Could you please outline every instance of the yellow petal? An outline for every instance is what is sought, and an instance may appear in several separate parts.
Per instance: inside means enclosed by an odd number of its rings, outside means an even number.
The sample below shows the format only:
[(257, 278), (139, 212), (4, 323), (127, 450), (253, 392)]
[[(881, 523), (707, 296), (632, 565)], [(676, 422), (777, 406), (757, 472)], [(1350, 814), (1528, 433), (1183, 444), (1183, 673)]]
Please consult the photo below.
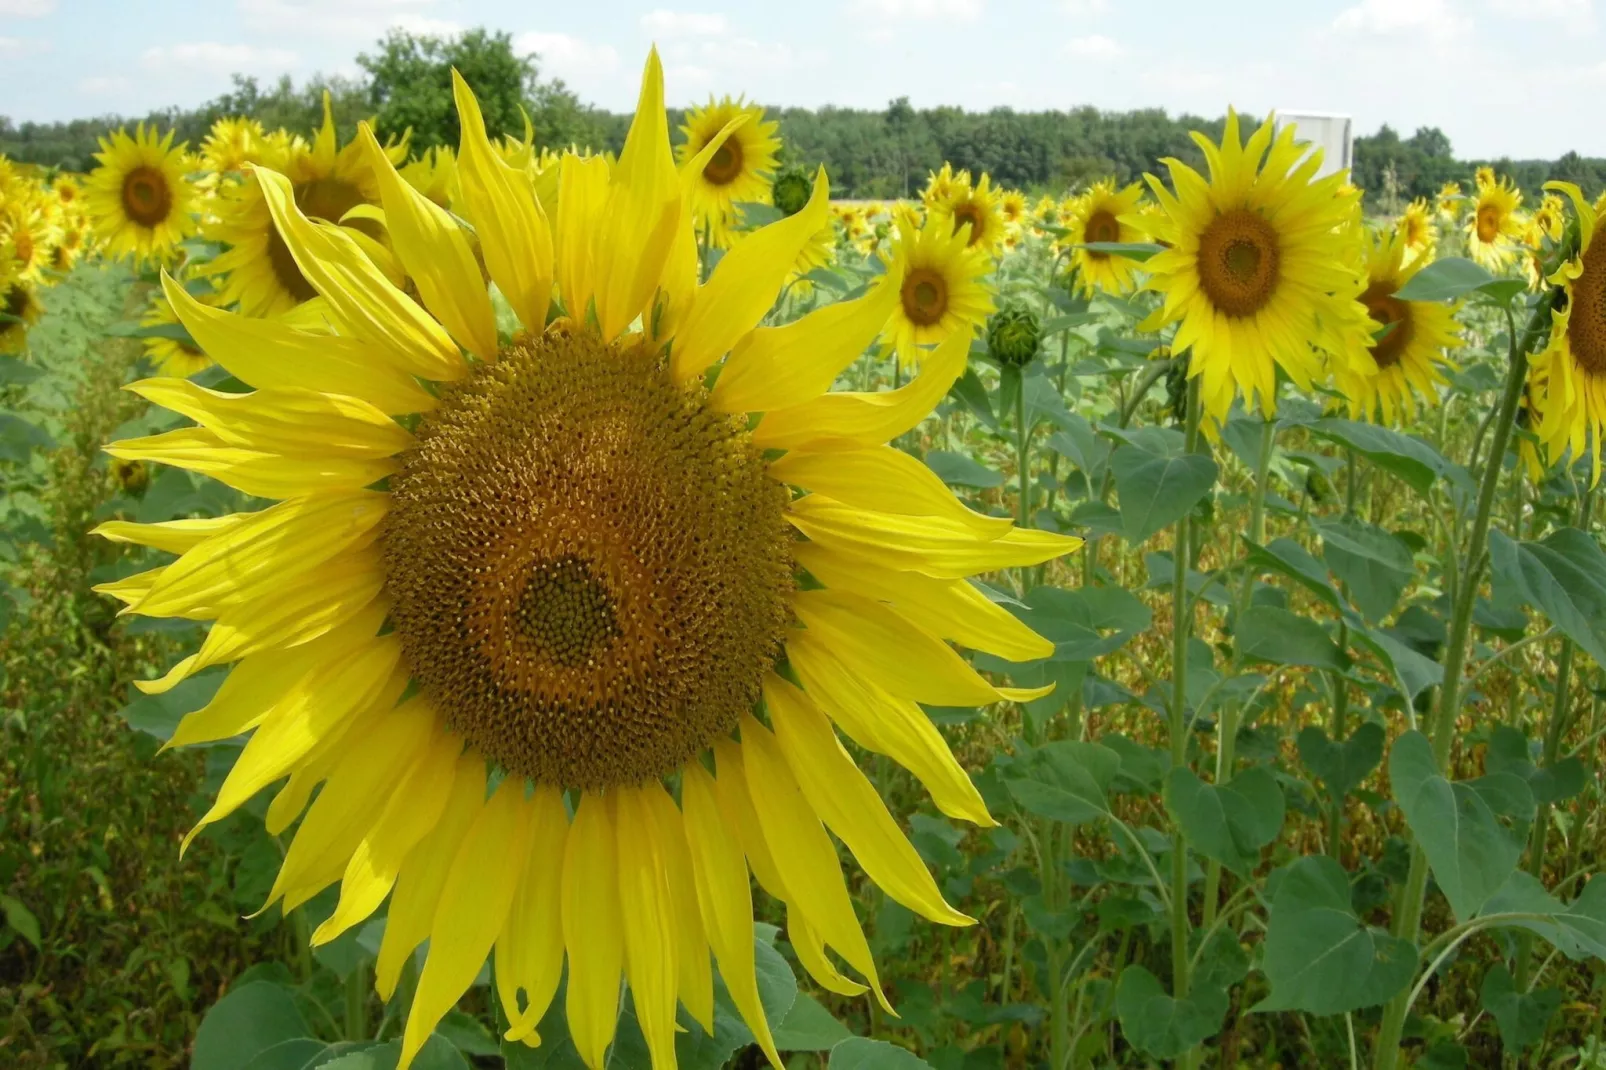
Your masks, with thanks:
[(723, 256), (706, 285), (702, 287), (676, 336), (672, 357), (673, 375), (682, 382), (702, 373), (756, 326), (772, 308), (786, 278), (808, 242), (829, 220), (829, 187), (822, 167), (817, 174), (811, 199), (802, 210), (743, 237)]
[(581, 798), (565, 848), (562, 881), (562, 925), (568, 958), (566, 1009), (571, 1035), (577, 1051), (590, 1070), (601, 1070), (615, 1030), (625, 950), (619, 886), (620, 871), (611, 797), (587, 793)]
[(716, 762), (716, 793), (721, 813), (729, 830), (735, 834), (756, 880), (771, 897), (783, 901), (791, 899), (783, 880), (766, 844), (746, 788), (745, 764), (739, 743), (727, 737), (716, 740), (713, 746)]
[(929, 717), (912, 701), (895, 697), (865, 681), (835, 657), (830, 646), (806, 631), (788, 640), (787, 656), (810, 696), (857, 745), (892, 758), (918, 778), (943, 814), (989, 828), (997, 824), (990, 816), (981, 796)]
[(950, 925), (971, 925), (975, 921), (948, 905), (920, 857), (894, 821), (878, 793), (842, 747), (826, 717), (803, 692), (772, 672), (765, 676), (763, 694), (776, 739), (809, 804), (848, 847), (869, 877), (895, 900), (932, 921)]
[(708, 1035), (713, 1035), (714, 998), (709, 944), (701, 919), (682, 814), (666, 790), (655, 784), (642, 791), (653, 823), (653, 834), (662, 847), (674, 917), (670, 930), (674, 935), (679, 1000)]
[(559, 163), (559, 209), (554, 229), (554, 264), (557, 283), (567, 316), (578, 324), (585, 322), (595, 294), (597, 266), (594, 262), (593, 243), (609, 188), (609, 169), (607, 161), (600, 157), (582, 158), (566, 152)]
[(388, 458), (412, 445), (412, 435), (380, 410), (361, 399), (296, 388), (260, 390), (249, 393), (229, 393), (210, 390), (186, 379), (164, 377), (139, 381), (124, 388), (150, 401), (189, 418), (216, 434), (225, 445), (287, 455), (318, 454), (359, 458)]
[(809, 924), (865, 978), (887, 1013), (896, 1015), (881, 990), (873, 959), (857, 919), (842, 874), (836, 851), (817, 814), (812, 810), (787, 766), (781, 750), (770, 731), (748, 715), (741, 723), (742, 748), (749, 796), (765, 840), (790, 894), (788, 905), (803, 912)]
[(406, 1070), (443, 1017), (473, 983), (507, 918), (530, 845), (528, 830), (529, 811), (524, 802), (524, 779), (509, 775), (500, 785), (470, 826), (448, 870), (431, 925), (429, 953), (409, 1013), (397, 1070)]
[(757, 987), (754, 942), (753, 909), (747, 869), (737, 834), (722, 818), (714, 780), (698, 761), (686, 764), (682, 774), (682, 806), (686, 838), (701, 919), (719, 965), (720, 973), (735, 1005), (773, 1067), (784, 1065), (777, 1052)]
[(387, 921), (375, 967), (376, 988), (382, 999), (391, 999), (404, 964), (417, 946), (429, 935), (438, 902), (457, 853), (470, 826), (484, 806), (486, 783), (484, 759), (471, 751), (458, 757), (451, 791), (441, 818), (421, 842), (408, 854), (399, 873), (387, 915)]
[(391, 284), (347, 232), (336, 226), (311, 222), (294, 203), (291, 185), (283, 176), (260, 167), (254, 170), (276, 227), (306, 280), (322, 295), (357, 338), (385, 346), (393, 355), (393, 360), (413, 374), (437, 381), (453, 380), (464, 375), (467, 369), (456, 346), (442, 326), (402, 291)]
[(493, 309), (468, 238), (449, 213), (402, 180), (383, 152), (367, 123), (360, 123), (358, 136), (379, 186), (393, 249), (417, 286), (423, 302), (458, 343), (485, 362), (495, 359), (497, 338)]
[(849, 997), (856, 997), (868, 991), (868, 987), (843, 975), (829, 959), (824, 942), (817, 929), (810, 925), (806, 915), (792, 904), (788, 904), (786, 919), (787, 933), (801, 964), (814, 980), (829, 991)]
[[(693, 212), (684, 210), (679, 215), (675, 236), (660, 278), (661, 298), (650, 325), (654, 339), (663, 342), (671, 339), (695, 300), (701, 267)], [(692, 202), (694, 188), (707, 164), (729, 135), (749, 120), (745, 114), (731, 121), (703, 147), (699, 153), (680, 167), (680, 199), (684, 206)]]
[(136, 523), (128, 521), (106, 521), (89, 532), (115, 542), (145, 546), (175, 554), (183, 554), (202, 542), (233, 527), (253, 514), (236, 513), (218, 517), (192, 518), (153, 523)]
[(397, 465), (391, 458), (288, 456), (267, 451), (227, 445), (217, 433), (201, 428), (184, 428), (153, 436), (121, 440), (103, 447), (106, 453), (116, 457), (170, 465), (213, 477), (229, 486), (253, 496), (284, 499), (298, 495), (364, 488), (394, 473)]
[(254, 318), (204, 305), (189, 295), (178, 282), (163, 274), (163, 290), (187, 330), (209, 357), (243, 382), (260, 389), (300, 388), (361, 398), (387, 414), (423, 412), (433, 409), (436, 401), (403, 366), (393, 361), (387, 348), (351, 337), (299, 329), (278, 320)]
[(933, 470), (914, 457), (891, 446), (877, 446), (869, 449), (824, 453), (791, 451), (769, 465), (770, 474), (782, 482), (817, 492), (850, 507), (909, 516), (935, 516), (953, 520), (975, 531), (979, 537), (990, 539), (1007, 534), (1013, 523), (1009, 517), (993, 517), (975, 512), (958, 500)]
[(853, 449), (885, 443), (914, 428), (933, 411), (965, 369), (970, 343), (969, 331), (957, 331), (950, 339), (923, 357), (920, 373), (908, 385), (892, 391), (866, 393), (832, 392), (798, 405), (767, 412), (754, 432), (754, 441), (765, 448)]
[(460, 123), (459, 173), (465, 213), (475, 227), (490, 276), (527, 329), (538, 334), (544, 329), (554, 276), (552, 231), (526, 173), (505, 163), (489, 143), (479, 105), (463, 78), (453, 69), (453, 91)]
[(645, 791), (664, 791), (655, 781), (645, 787), (625, 787), (613, 789), (621, 925), (626, 973), (638, 1019), (654, 1070), (673, 1070), (676, 1064), (674, 1045), (678, 968), (675, 959), (676, 942), (671, 936), (677, 919), (671, 901), (668, 867), (648, 803), (641, 797)]
[[(531, 844), (523, 875), (495, 950), (496, 985), (510, 1025), (505, 1039), (535, 1045), (541, 1041), (535, 1030), (552, 1000), (561, 978), (564, 958), (561, 897), (562, 862), (570, 823), (559, 790), (550, 786), (537, 786), (529, 800)], [(516, 993), (522, 988), (526, 1002), (521, 1010)]]
[(852, 364), (874, 340), (886, 324), (898, 298), (901, 267), (881, 279), (867, 294), (854, 300), (829, 304), (784, 327), (759, 327), (737, 342), (711, 391), (710, 406), (728, 413), (762, 412), (801, 404), (826, 392), (842, 371)]

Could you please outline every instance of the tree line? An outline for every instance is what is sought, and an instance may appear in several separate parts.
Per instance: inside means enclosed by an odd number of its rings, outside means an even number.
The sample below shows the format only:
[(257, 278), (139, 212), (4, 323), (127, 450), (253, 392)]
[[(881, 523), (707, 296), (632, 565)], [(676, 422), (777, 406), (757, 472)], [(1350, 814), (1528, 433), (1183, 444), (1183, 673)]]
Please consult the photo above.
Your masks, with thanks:
[[(901, 97), (882, 110), (784, 107), (769, 110), (780, 125), (785, 163), (826, 167), (839, 197), (887, 198), (914, 194), (943, 162), (992, 175), (994, 183), (1033, 191), (1061, 192), (1110, 175), (1122, 182), (1135, 180), (1166, 156), (1201, 166), (1204, 161), (1187, 133), (1197, 129), (1219, 139), (1224, 119), (1169, 114), (1157, 108), (1114, 113), (1085, 106), (1067, 111), (1020, 112), (1005, 107), (977, 113), (956, 107), (918, 109)], [(195, 109), (170, 108), (144, 116), (197, 147), (214, 121), (223, 116), (257, 117), (263, 124), (309, 134), (321, 123), (323, 94), (329, 93), (336, 124), (347, 137), (358, 119), (373, 117), (382, 136), (410, 131), (416, 150), (457, 143), (458, 130), (449, 74), (454, 65), (475, 90), (492, 134), (522, 135), (527, 114), (538, 146), (554, 148), (576, 145), (618, 151), (631, 119), (584, 103), (560, 81), (541, 77), (538, 55), (517, 53), (510, 33), (474, 29), (450, 38), (391, 32), (357, 60), (364, 74), (356, 78), (316, 76), (297, 85), (287, 75), (267, 84), (236, 74), (231, 90)], [(1550, 178), (1577, 182), (1593, 198), (1606, 186), (1606, 160), (1570, 152), (1556, 160), (1461, 160), (1442, 131), (1425, 126), (1406, 139), (1387, 125), (1355, 140), (1354, 177), (1376, 210), (1393, 211), (1415, 197), (1432, 197), (1446, 180), (1468, 183), (1474, 167), (1486, 163), (1512, 176), (1531, 200)], [(97, 136), (137, 120), (109, 115), (54, 123), (16, 122), (0, 114), (0, 151), (13, 159), (76, 171), (92, 168)], [(681, 113), (670, 110), (671, 125), (681, 122)]]

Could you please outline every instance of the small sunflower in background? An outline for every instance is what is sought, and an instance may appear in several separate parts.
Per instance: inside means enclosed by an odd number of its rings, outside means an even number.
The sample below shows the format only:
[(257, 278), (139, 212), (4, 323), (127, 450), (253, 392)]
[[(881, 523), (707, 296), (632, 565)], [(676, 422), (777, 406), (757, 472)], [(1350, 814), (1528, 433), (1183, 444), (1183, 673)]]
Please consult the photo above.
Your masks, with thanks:
[(72, 174), (62, 173), (57, 175), (51, 184), (51, 188), (57, 200), (58, 204), (65, 208), (76, 208), (80, 206), (83, 190), (77, 178)]
[[(158, 375), (186, 379), (212, 365), (212, 360), (191, 339), (156, 336), (143, 339), (143, 351), (155, 364)], [(182, 325), (175, 312), (171, 303), (164, 293), (158, 291), (140, 321), (142, 327), (170, 326), (182, 329)]]
[(1143, 198), (1143, 186), (1137, 182), (1118, 190), (1112, 178), (1096, 183), (1080, 197), (1065, 225), (1068, 233), (1064, 241), (1070, 248), (1071, 264), (1076, 273), (1076, 287), (1089, 298), (1097, 291), (1122, 295), (1131, 291), (1141, 266), (1137, 261), (1104, 251), (1081, 248), (1087, 243), (1129, 243), (1143, 241), (1144, 235), (1132, 221), (1138, 212)]
[(1501, 272), (1511, 264), (1522, 233), (1523, 221), (1519, 213), (1522, 197), (1509, 177), (1495, 178), (1491, 169), (1479, 167), (1476, 193), (1472, 200), (1466, 226), (1467, 245), (1470, 258), (1485, 268), (1495, 272)]
[(1244, 142), (1235, 110), (1229, 112), (1220, 146), (1197, 132), (1192, 135), (1210, 164), (1208, 180), (1178, 159), (1165, 159), (1174, 187), (1169, 189), (1153, 174), (1145, 177), (1163, 213), (1154, 221), (1153, 236), (1169, 247), (1144, 263), (1150, 277), (1145, 287), (1161, 293), (1164, 303), (1138, 327), (1150, 331), (1176, 322), (1173, 349), (1189, 351), (1189, 376), (1199, 378), (1203, 411), (1218, 423), (1225, 421), (1235, 396), (1269, 416), (1275, 411), (1276, 369), (1281, 366), (1298, 388), (1308, 392), (1327, 369), (1312, 343), (1324, 343), (1338, 359), (1351, 359), (1353, 344), (1338, 331), (1356, 319), (1352, 294), (1357, 291), (1350, 225), (1357, 195), (1343, 192), (1347, 177), (1342, 171), (1318, 179), (1321, 155), (1296, 142), (1292, 126), (1276, 135), (1270, 118)]
[(1409, 257), (1431, 259), (1437, 242), (1437, 231), (1434, 224), (1432, 211), (1424, 198), (1418, 198), (1407, 205), (1397, 224), (1405, 252)]
[(251, 118), (220, 117), (214, 123), (201, 145), (200, 153), (203, 169), (222, 175), (243, 173), (248, 165), (262, 162), (274, 151), (267, 143), (264, 128), (258, 120)]
[(781, 143), (776, 134), (779, 123), (765, 120), (764, 108), (727, 96), (689, 111), (680, 129), (685, 139), (678, 148), (678, 160), (683, 167), (701, 156), (731, 122), (740, 124), (720, 141), (692, 178), (690, 199), (700, 233), (705, 231), (713, 247), (728, 247), (742, 221), (738, 203), (770, 203), (770, 179), (776, 167)]
[[(1050, 655), (1054, 647), (967, 581), (974, 573), (1053, 561), (1080, 541), (971, 512), (922, 463), (887, 444), (923, 421), (968, 365), (969, 328), (925, 356), (918, 376), (902, 389), (869, 395), (830, 390), (898, 309), (905, 279), (896, 265), (861, 298), (827, 306), (783, 327), (760, 327), (796, 258), (830, 216), (823, 171), (804, 209), (736, 240), (702, 285), (694, 225), (668, 138), (660, 64), (652, 53), (618, 167), (566, 154), (555, 218), (539, 210), (530, 175), (496, 155), (469, 87), (456, 79), (465, 229), (402, 179), (365, 125), (359, 135), (410, 291), (395, 285), (347, 229), (308, 217), (288, 176), (256, 170), (273, 223), (340, 324), (322, 335), (202, 305), (168, 277), (163, 290), (204, 350), (255, 392), (218, 394), (177, 378), (134, 383), (134, 392), (192, 418), (196, 425), (106, 447), (114, 457), (182, 466), (276, 503), (255, 513), (153, 524), (104, 523), (102, 536), (175, 552), (175, 562), (101, 587), (138, 614), (216, 621), (199, 650), (141, 689), (160, 694), (207, 666), (238, 662), (211, 703), (181, 721), (169, 745), (251, 735), (194, 835), (277, 783), (265, 820), (275, 834), (300, 821), (268, 898), (289, 911), (338, 882), (339, 902), (312, 939), (323, 945), (391, 902), (374, 972), (386, 999), (421, 943), (429, 946), (403, 1030), (399, 1067), (405, 1070), (491, 954), (509, 1041), (539, 1045), (535, 1031), (566, 974), (565, 1014), (579, 1057), (593, 1069), (605, 1064), (626, 982), (654, 1069), (674, 1067), (678, 1004), (707, 1031), (714, 1016), (713, 963), (766, 1056), (781, 1066), (758, 995), (750, 879), (784, 903), (789, 937), (805, 969), (830, 991), (887, 1001), (842, 873), (833, 831), (888, 897), (942, 925), (972, 923), (954, 909), (836, 733), (909, 767), (945, 814), (991, 826), (984, 801), (920, 706), (1027, 701), (1048, 690), (999, 688), (976, 673), (948, 641), (1018, 661)], [(502, 344), (480, 262), (525, 329)], [(716, 139), (682, 166), (698, 173), (722, 147)], [(585, 314), (547, 322), (551, 299)], [(946, 230), (952, 258), (976, 257)]]
[(1032, 220), (1035, 227), (1039, 228), (1060, 225), (1060, 201), (1051, 195), (1045, 194), (1038, 198), (1032, 209)]
[(1537, 423), (1535, 431), (1552, 462), (1570, 452), (1574, 458), (1591, 457), (1591, 484), (1598, 482), (1601, 472), (1601, 437), (1606, 425), (1606, 241), (1600, 241), (1600, 215), (1577, 186), (1570, 183), (1551, 182), (1545, 188), (1564, 194), (1572, 203), (1579, 227), (1579, 251), (1548, 278), (1551, 285), (1562, 287), (1565, 299), (1560, 308), (1553, 311), (1550, 338), (1544, 350), (1531, 358), (1532, 403)]
[(1415, 415), (1419, 401), (1436, 401), (1436, 387), (1446, 381), (1440, 369), (1445, 351), (1463, 345), (1455, 317), (1457, 309), (1441, 302), (1404, 301), (1395, 294), (1430, 261), (1409, 252), (1404, 226), (1366, 236), (1366, 281), (1359, 299), (1366, 312), (1371, 364), (1356, 360), (1337, 361), (1334, 367), (1335, 383), (1346, 398), (1351, 418), (1395, 424)]
[[(224, 189), (215, 206), (216, 216), (203, 230), (206, 237), (231, 247), (210, 262), (207, 271), (219, 279), (222, 304), (237, 304), (247, 316), (272, 317), (316, 296), (316, 290), (303, 273), (273, 223), (271, 212), (258, 182), (249, 178)], [(322, 125), (311, 146), (299, 138), (289, 140), (286, 150), (270, 149), (264, 152), (261, 164), (289, 178), (297, 208), (309, 217), (340, 226), (351, 210), (376, 205), (380, 194), (371, 168), (357, 141), (339, 145), (328, 92), (324, 93)], [(372, 220), (358, 218), (345, 224), (358, 242), (374, 249), (381, 231)], [(383, 155), (394, 165), (406, 158), (406, 143), (386, 144)]]
[(16, 277), (22, 282), (37, 284), (43, 279), (45, 270), (52, 266), (52, 251), (61, 236), (38, 198), (31, 189), (27, 193), (14, 195), (0, 203), (0, 240), (11, 249), (10, 256), (16, 266)]
[(968, 244), (964, 232), (955, 233), (947, 219), (934, 217), (922, 228), (901, 224), (886, 261), (889, 273), (896, 272), (901, 280), (899, 297), (886, 332), (886, 344), (905, 365), (918, 359), (922, 348), (944, 342), (959, 334), (968, 339), (993, 311), (992, 295), (983, 281), (993, 268), (986, 251)]
[(1452, 224), (1456, 222), (1465, 205), (1465, 200), (1460, 183), (1455, 181), (1445, 181), (1435, 197), (1435, 209), (1442, 219)]
[(1005, 224), (1011, 228), (1018, 228), (1026, 221), (1028, 213), (1028, 207), (1026, 195), (1018, 190), (1010, 189), (1002, 192), (999, 199), (999, 210)]
[(947, 199), (930, 202), (930, 211), (933, 222), (945, 221), (955, 234), (964, 234), (967, 245), (995, 257), (1002, 245), (1006, 229), (1000, 206), (1000, 193), (992, 188), (989, 176), (984, 172), (973, 186), (968, 180), (968, 174), (963, 174), (964, 182), (956, 181)]
[(196, 189), (186, 176), (185, 144), (173, 145), (174, 131), (161, 136), (155, 128), (140, 124), (131, 138), (123, 129), (100, 139), (101, 151), (94, 156), (99, 164), (87, 177), (84, 200), (97, 236), (107, 255), (116, 259), (131, 258), (138, 264), (167, 261), (174, 253), (179, 243), (195, 231)]
[(0, 314), (0, 353), (9, 354), (22, 353), (27, 347), (27, 332), (43, 313), (43, 308), (37, 297), (35, 285), (20, 279), (17, 262), (9, 245), (0, 238)]
[(962, 171), (956, 174), (951, 164), (945, 161), (940, 170), (928, 173), (928, 181), (921, 193), (921, 200), (928, 210), (935, 205), (945, 202), (954, 196), (959, 186), (968, 186), (970, 182), (969, 171)]

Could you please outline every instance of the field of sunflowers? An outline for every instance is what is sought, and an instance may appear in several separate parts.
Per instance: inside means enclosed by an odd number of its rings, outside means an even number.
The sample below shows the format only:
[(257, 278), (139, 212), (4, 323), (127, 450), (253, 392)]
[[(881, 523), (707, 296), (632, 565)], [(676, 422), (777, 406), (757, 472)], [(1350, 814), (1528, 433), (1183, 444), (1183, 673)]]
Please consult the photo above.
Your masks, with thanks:
[(833, 202), (829, 174), (787, 165), (763, 108), (714, 99), (671, 130), (655, 53), (621, 153), (551, 152), (486, 127), (472, 87), (455, 79), (460, 144), (419, 154), (362, 126), (287, 132), (228, 117), (197, 147), (151, 127), (108, 131), (88, 175), (0, 163), (0, 1065), (276, 1070), (719, 1070), (983, 1070), (1103, 1067), (1606, 1067), (1606, 892), (1601, 845), (1606, 560), (1592, 516), (1606, 413), (1606, 253), (1590, 196), (1563, 182), (1532, 195), (1487, 169), (1384, 218), (1288, 129), (1228, 119), (1220, 141), (1195, 134), (1205, 167), (1159, 159), (1141, 183), (1023, 192), (944, 166), (916, 200)]

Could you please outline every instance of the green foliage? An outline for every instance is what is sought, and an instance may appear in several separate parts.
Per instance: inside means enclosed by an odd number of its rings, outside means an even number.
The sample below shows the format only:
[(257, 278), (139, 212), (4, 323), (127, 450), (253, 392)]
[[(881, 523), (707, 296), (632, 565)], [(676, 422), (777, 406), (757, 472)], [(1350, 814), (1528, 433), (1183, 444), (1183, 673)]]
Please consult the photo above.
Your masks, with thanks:
[(534, 57), (515, 54), (511, 33), (472, 29), (452, 38), (413, 35), (397, 29), (387, 34), (373, 53), (359, 54), (358, 63), (367, 74), (367, 92), (380, 138), (400, 138), (410, 130), (415, 151), (422, 152), (442, 145), (456, 149), (460, 136), (451, 73), (455, 68), (477, 97), (489, 137), (523, 136), (523, 106), (540, 89)]

